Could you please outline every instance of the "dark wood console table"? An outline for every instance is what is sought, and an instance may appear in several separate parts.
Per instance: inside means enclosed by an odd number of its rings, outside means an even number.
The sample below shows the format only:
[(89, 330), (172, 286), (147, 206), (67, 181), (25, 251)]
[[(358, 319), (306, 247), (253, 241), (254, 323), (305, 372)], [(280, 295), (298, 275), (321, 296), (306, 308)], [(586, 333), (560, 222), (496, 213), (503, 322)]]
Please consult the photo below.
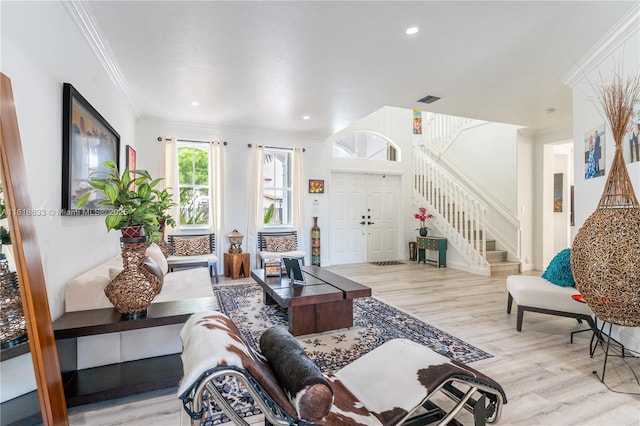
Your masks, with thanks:
[(173, 354), (77, 370), (77, 338), (81, 337), (183, 323), (195, 312), (213, 309), (217, 306), (214, 297), (201, 298), (178, 301), (153, 303), (149, 308), (146, 316), (138, 319), (126, 319), (114, 308), (99, 309), (66, 313), (53, 323), (67, 406), (70, 407), (178, 385), (183, 373), (180, 354)]

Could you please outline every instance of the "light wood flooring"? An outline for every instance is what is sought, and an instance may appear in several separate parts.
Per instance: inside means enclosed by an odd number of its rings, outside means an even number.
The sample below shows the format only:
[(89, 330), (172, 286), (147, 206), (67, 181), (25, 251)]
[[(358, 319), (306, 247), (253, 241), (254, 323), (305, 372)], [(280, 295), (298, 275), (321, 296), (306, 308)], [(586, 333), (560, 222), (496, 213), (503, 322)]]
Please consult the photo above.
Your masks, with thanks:
[[(333, 266), (328, 269), (371, 287), (375, 296), (451, 334), (492, 354), (492, 358), (469, 364), (491, 377), (503, 386), (508, 398), (499, 425), (640, 425), (640, 386), (635, 380), (633, 371), (640, 374), (640, 358), (625, 358), (633, 370), (619, 358), (610, 358), (607, 367), (605, 381), (610, 388), (602, 384), (594, 372), (602, 373), (604, 352), (598, 347), (593, 358), (589, 358), (589, 341), (592, 333), (579, 333), (570, 345), (570, 332), (586, 328), (572, 319), (526, 312), (522, 332), (515, 331), (516, 307), (509, 316), (506, 312), (507, 293), (504, 278), (479, 276), (444, 268), (438, 269), (433, 266), (407, 262), (403, 265), (381, 266), (366, 264)], [(74, 408), (70, 409), (70, 424), (75, 425), (188, 425), (173, 388), (148, 394)], [(472, 424), (470, 416), (464, 412), (460, 418), (465, 424)], [(221, 279), (221, 285), (248, 281)]]

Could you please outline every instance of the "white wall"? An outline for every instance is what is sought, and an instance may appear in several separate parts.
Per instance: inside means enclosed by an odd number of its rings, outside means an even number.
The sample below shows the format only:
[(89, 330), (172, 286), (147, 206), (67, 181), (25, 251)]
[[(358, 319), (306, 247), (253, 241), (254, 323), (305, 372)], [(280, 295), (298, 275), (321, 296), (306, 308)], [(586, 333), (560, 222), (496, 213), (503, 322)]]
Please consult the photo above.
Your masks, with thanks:
[[(302, 147), (306, 150), (302, 155), (303, 160), (304, 228), (299, 238), (300, 247), (307, 252), (307, 264), (310, 260), (310, 229), (312, 225), (312, 217), (311, 198), (318, 198), (322, 207), (326, 194), (308, 194), (306, 186), (309, 179), (327, 179), (326, 164), (322, 159), (324, 152), (324, 141), (288, 133), (256, 132), (249, 129), (243, 130), (233, 130), (186, 124), (165, 122), (147, 119), (139, 122), (137, 128), (137, 167), (148, 170), (153, 177), (164, 177), (163, 154), (163, 143), (156, 138), (173, 137), (184, 140), (207, 141), (215, 140), (226, 141), (227, 145), (223, 148), (225, 157), (224, 174), (223, 228), (224, 234), (215, 236), (220, 254), (228, 250), (229, 246), (225, 236), (235, 228), (245, 236), (242, 247), (244, 252), (252, 253), (251, 260), (252, 268), (256, 265), (255, 246), (249, 244), (248, 237), (249, 221), (253, 219), (247, 210), (248, 200), (255, 195), (254, 184), (251, 178), (252, 167), (249, 144), (255, 147), (260, 145), (290, 148)], [(321, 229), (327, 217), (320, 210), (320, 221)], [(167, 231), (172, 233), (180, 231), (176, 229)], [(218, 272), (222, 272), (221, 265)]]
[(107, 234), (102, 217), (62, 217), (56, 211), (61, 208), (62, 174), (62, 88), (64, 82), (70, 82), (121, 135), (121, 154), (126, 144), (134, 145), (135, 120), (129, 107), (119, 95), (62, 4), (58, 2), (2, 2), (2, 72), (9, 76), (12, 82), (27, 174), (28, 188), (34, 208), (52, 212), (44, 217), (36, 217), (35, 221), (52, 315), (55, 319), (64, 312), (63, 286), (68, 280), (105, 259), (117, 254), (119, 249), (118, 234)]
[(487, 192), (492, 195), (497, 202), (515, 215), (517, 208), (517, 187), (516, 182), (518, 161), (517, 160), (517, 130), (519, 126), (488, 122), (481, 125), (472, 127), (462, 132), (448, 149), (445, 154), (450, 162), (454, 164), (457, 168), (465, 172), (466, 176)]
[(534, 232), (534, 210), (536, 206), (534, 202), (534, 169), (533, 165), (534, 153), (534, 138), (525, 131), (519, 131), (517, 139), (517, 217), (520, 223), (521, 237), (521, 251), (520, 255), (521, 265), (521, 269), (525, 271), (533, 269), (535, 261), (534, 248), (535, 237)]
[[(62, 144), (62, 90), (64, 82), (70, 82), (91, 103), (120, 134), (122, 148), (127, 144), (134, 144), (134, 116), (117, 92), (61, 3), (57, 2), (0, 2), (1, 40), (0, 50), (2, 72), (11, 78), (27, 174), (27, 183), (33, 208), (49, 212), (46, 216), (34, 218), (41, 255), (52, 317), (56, 318), (64, 312), (63, 287), (68, 280), (105, 259), (117, 254), (119, 248), (118, 235), (107, 233), (102, 219), (94, 217), (61, 217), (57, 212), (61, 208)], [(4, 373), (7, 367), (3, 361), (2, 400), (16, 396), (36, 388), (29, 354), (10, 361), (11, 372), (25, 379), (19, 381), (3, 380), (12, 377)]]

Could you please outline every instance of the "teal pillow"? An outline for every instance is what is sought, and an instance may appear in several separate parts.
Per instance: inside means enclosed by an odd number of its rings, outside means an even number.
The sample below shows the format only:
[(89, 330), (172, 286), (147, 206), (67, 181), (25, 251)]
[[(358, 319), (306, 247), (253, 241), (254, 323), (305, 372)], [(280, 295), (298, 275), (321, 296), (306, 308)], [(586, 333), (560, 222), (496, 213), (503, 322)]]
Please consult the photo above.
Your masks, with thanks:
[(559, 252), (551, 261), (547, 268), (542, 275), (542, 277), (556, 285), (564, 287), (571, 287), (576, 285), (572, 273), (570, 261), (570, 254), (571, 250), (568, 248)]

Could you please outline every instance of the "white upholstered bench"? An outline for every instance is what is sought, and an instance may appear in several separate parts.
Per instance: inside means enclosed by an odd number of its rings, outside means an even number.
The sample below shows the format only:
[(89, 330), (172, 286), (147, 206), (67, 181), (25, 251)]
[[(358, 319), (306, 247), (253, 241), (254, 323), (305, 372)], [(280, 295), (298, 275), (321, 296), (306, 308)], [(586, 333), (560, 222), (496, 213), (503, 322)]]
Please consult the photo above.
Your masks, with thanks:
[(591, 311), (585, 303), (574, 300), (572, 296), (580, 292), (574, 287), (560, 287), (539, 276), (521, 275), (511, 275), (506, 279), (508, 294), (507, 313), (511, 313), (513, 300), (518, 306), (516, 329), (521, 332), (524, 311), (528, 311), (574, 318), (580, 322), (584, 319), (593, 330), (595, 326)]

